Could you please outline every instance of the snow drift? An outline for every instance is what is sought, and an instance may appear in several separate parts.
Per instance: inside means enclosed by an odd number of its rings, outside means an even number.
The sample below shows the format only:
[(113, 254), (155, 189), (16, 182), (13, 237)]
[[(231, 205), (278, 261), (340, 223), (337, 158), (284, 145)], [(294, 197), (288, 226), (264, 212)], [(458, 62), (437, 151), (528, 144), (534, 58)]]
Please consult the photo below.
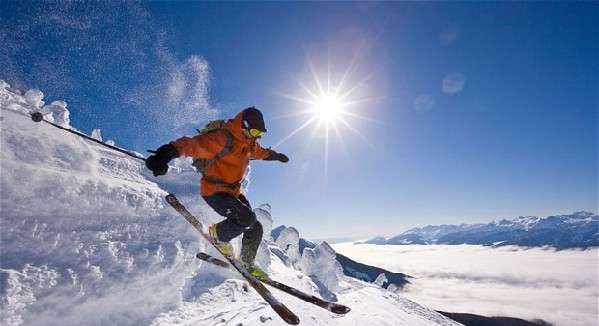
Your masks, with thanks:
[[(44, 112), (46, 118), (64, 126), (72, 124), (66, 102), (60, 101), (45, 105), (42, 92), (33, 89), (23, 94), (0, 80), (0, 147), (0, 189), (1, 193), (0, 240), (0, 324), (7, 325), (209, 325), (217, 324), (246, 325), (282, 325), (283, 321), (233, 272), (194, 259), (197, 250), (206, 250), (197, 233), (169, 207), (165, 207), (163, 198), (167, 191), (175, 191), (192, 212), (207, 223), (220, 219), (197, 196), (197, 173), (190, 172), (188, 159), (177, 160), (169, 173), (159, 179), (147, 174), (141, 162), (42, 123), (37, 124), (28, 117), (33, 110)], [(353, 308), (348, 315), (341, 317), (272, 289), (273, 293), (300, 316), (303, 325), (459, 325), (439, 314), (380, 287), (344, 276), (330, 246), (323, 244), (299, 252), (299, 232), (293, 228), (277, 239), (265, 237), (256, 260), (276, 279), (310, 293), (336, 300)], [(260, 205), (255, 210), (268, 236), (273, 222), (269, 205)]]

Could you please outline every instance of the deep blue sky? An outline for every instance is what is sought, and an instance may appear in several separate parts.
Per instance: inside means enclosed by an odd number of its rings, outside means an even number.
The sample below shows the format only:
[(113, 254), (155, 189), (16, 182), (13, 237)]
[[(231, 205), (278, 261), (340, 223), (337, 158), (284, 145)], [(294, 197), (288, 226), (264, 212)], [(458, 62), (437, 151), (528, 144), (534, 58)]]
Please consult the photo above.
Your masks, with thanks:
[[(276, 148), (290, 156), (290, 163), (255, 162), (249, 198), (255, 204), (270, 202), (276, 222), (297, 226), (307, 237), (391, 235), (411, 226), (444, 223), (478, 222), (521, 215), (545, 215), (584, 210), (597, 211), (598, 84), (598, 4), (591, 3), (162, 3), (136, 4), (132, 3), (52, 4), (4, 1), (0, 5), (1, 32), (0, 77), (23, 89), (37, 87), (46, 93), (47, 100), (66, 99), (72, 114), (72, 125), (87, 132), (100, 127), (106, 139), (115, 139), (117, 144), (142, 152), (192, 131), (211, 116), (229, 117), (247, 105), (257, 105), (266, 115), (269, 132), (262, 142), (266, 146), (275, 145), (311, 116), (279, 117), (303, 110), (306, 106), (283, 95), (307, 97), (300, 84), (317, 89), (307, 63), (311, 61), (322, 82), (327, 78), (327, 61), (334, 86), (349, 68), (345, 90), (361, 82), (350, 97), (361, 101), (346, 109), (367, 119), (350, 118), (346, 120), (362, 137), (338, 122), (339, 136), (331, 130), (328, 148), (328, 168), (325, 172), (325, 128), (307, 127)], [(442, 80), (450, 73), (463, 77), (464, 86), (451, 95), (442, 90)]]

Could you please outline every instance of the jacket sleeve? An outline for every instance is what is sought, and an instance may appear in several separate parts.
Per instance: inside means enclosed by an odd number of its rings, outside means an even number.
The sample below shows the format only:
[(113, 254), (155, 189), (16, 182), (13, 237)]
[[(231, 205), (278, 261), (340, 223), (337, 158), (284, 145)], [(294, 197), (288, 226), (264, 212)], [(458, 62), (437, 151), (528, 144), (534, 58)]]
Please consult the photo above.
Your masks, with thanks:
[(272, 150), (261, 147), (259, 143), (256, 141), (253, 145), (251, 154), (250, 159), (255, 160), (262, 160), (268, 157), (272, 152)]
[(179, 155), (184, 156), (207, 159), (214, 157), (218, 153), (220, 152), (225, 145), (226, 139), (221, 133), (215, 132), (203, 134), (192, 137), (183, 137), (171, 142), (172, 145), (176, 148)]

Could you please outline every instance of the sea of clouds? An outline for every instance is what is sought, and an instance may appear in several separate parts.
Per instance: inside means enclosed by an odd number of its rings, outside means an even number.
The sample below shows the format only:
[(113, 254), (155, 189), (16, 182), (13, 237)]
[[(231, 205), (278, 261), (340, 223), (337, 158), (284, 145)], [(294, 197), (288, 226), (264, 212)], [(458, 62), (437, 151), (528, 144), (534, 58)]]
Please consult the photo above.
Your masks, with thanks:
[(401, 245), (373, 245), (344, 243), (332, 245), (337, 251), (361, 262), (398, 272), (406, 273), (414, 277), (403, 292), (405, 296), (419, 303), (437, 310), (472, 313), (490, 316), (507, 316), (528, 319), (543, 319), (557, 325), (586, 326), (596, 325), (598, 314), (598, 259), (599, 249), (558, 251), (548, 248), (524, 248), (511, 246), (496, 248), (473, 245)]

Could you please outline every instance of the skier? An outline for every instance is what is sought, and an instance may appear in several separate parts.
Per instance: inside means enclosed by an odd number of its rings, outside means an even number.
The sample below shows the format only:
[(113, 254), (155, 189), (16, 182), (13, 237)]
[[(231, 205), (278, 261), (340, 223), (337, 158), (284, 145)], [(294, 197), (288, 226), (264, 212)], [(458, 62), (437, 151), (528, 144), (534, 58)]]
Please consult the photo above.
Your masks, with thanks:
[(266, 273), (253, 263), (263, 234), (262, 226), (256, 217), (247, 198), (241, 192), (241, 182), (250, 160), (260, 159), (270, 161), (276, 160), (284, 163), (288, 161), (288, 157), (271, 149), (263, 149), (257, 141), (266, 131), (265, 125), (262, 113), (253, 106), (245, 109), (221, 126), (200, 134), (192, 138), (183, 137), (162, 146), (152, 155), (147, 158), (146, 163), (147, 168), (151, 170), (155, 176), (167, 174), (169, 161), (180, 156), (186, 156), (195, 158), (194, 166), (199, 167), (202, 173), (201, 186), (201, 194), (208, 205), (226, 219), (209, 227), (208, 232), (213, 242), (220, 252), (229, 257), (234, 255), (233, 248), (229, 241), (243, 233), (241, 255), (241, 259), (250, 273), (259, 279), (263, 280), (267, 278)]

